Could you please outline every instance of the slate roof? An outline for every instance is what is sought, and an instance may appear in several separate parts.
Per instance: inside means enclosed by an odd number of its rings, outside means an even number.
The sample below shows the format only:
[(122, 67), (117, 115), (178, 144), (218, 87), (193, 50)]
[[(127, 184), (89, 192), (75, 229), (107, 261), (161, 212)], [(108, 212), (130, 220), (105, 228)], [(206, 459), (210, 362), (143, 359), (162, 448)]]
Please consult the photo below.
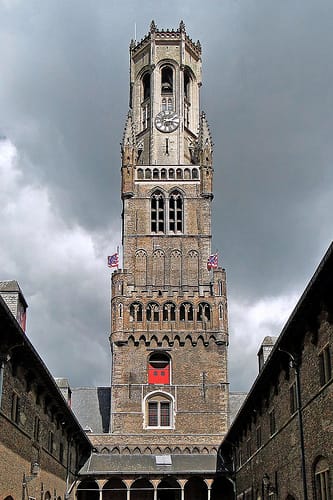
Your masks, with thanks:
[(247, 396), (247, 392), (230, 392), (229, 397), (229, 408), (230, 412), (229, 421), (229, 425), (232, 423), (236, 416), (246, 397)]
[(71, 404), (72, 409), (84, 430), (97, 434), (105, 433), (109, 432), (110, 420), (110, 410), (111, 392), (110, 387), (80, 387), (72, 389)]
[(178, 454), (166, 456), (171, 458), (171, 465), (157, 465), (155, 455), (142, 455), (138, 454), (130, 455), (102, 454), (93, 453), (80, 472), (80, 476), (89, 475), (110, 475), (133, 474), (137, 475), (148, 474), (166, 475), (183, 474), (214, 474), (217, 469), (217, 455), (212, 455), (189, 454), (185, 455)]

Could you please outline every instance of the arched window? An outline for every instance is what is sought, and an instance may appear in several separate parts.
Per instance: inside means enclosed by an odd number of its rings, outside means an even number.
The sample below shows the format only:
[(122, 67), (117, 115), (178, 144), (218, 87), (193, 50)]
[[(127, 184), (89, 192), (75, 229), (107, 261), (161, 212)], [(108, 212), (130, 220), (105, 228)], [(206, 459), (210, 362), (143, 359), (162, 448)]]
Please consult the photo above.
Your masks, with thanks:
[(198, 307), (197, 316), (197, 321), (209, 321), (210, 319), (210, 305), (207, 303), (199, 303)]
[(169, 169), (169, 179), (174, 179), (175, 177), (175, 173), (174, 169)]
[(147, 168), (145, 170), (145, 179), (151, 179), (151, 169)]
[(164, 66), (161, 71), (161, 93), (164, 94), (168, 94), (173, 92), (173, 69), (169, 66)]
[(190, 90), (191, 78), (189, 70), (186, 68), (185, 67), (184, 74), (184, 96), (189, 102), (190, 100)]
[(165, 169), (161, 169), (161, 179), (167, 179), (167, 170)]
[(199, 175), (198, 177), (198, 170), (195, 168), (193, 168), (192, 171), (192, 178), (194, 179), (198, 179)]
[(193, 307), (191, 303), (185, 302), (186, 303), (182, 303), (180, 307), (180, 320), (183, 321), (193, 321)]
[(171, 193), (169, 200), (169, 230), (175, 232), (183, 232), (183, 200), (181, 195), (177, 190)]
[(153, 179), (159, 179), (159, 171), (156, 167), (154, 170), (153, 168)]
[(143, 179), (144, 177), (143, 169), (139, 168), (137, 171), (137, 178), (139, 179)]
[(151, 80), (150, 73), (145, 73), (142, 78), (143, 92), (143, 100), (145, 100), (149, 98), (150, 97), (151, 87)]
[(159, 321), (159, 306), (157, 303), (153, 302), (147, 305), (146, 314), (147, 321), (153, 321), (155, 322)]
[(218, 295), (221, 296), (222, 294), (222, 281), (220, 280), (218, 280)]
[(170, 358), (165, 353), (161, 352), (156, 352), (151, 354), (149, 358), (148, 365), (148, 384), (165, 384), (170, 385)]
[(317, 461), (314, 468), (316, 498), (322, 500), (329, 500), (330, 498), (329, 471), (329, 466), (328, 462), (324, 457), (320, 457)]
[(223, 306), (220, 302), (219, 307), (219, 319), (221, 319), (222, 321), (223, 317)]
[(120, 318), (122, 318), (123, 306), (121, 303), (118, 305), (119, 317)]
[(168, 302), (163, 305), (163, 321), (175, 321), (175, 310), (176, 310), (175, 306), (172, 302)]
[(162, 393), (156, 393), (147, 397), (145, 403), (146, 403), (145, 412), (146, 419), (145, 419), (147, 427), (172, 427), (172, 418), (173, 402), (170, 396), (166, 394)]
[(142, 313), (143, 311), (142, 304), (135, 302), (130, 305), (130, 321), (133, 322), (142, 322), (143, 315)]
[(164, 222), (165, 218), (164, 209), (164, 197), (160, 191), (156, 191), (151, 198), (151, 231), (156, 233), (160, 232), (164, 233), (165, 227)]
[(183, 174), (182, 169), (180, 169), (180, 168), (176, 170), (176, 177), (177, 179), (181, 179), (183, 178)]

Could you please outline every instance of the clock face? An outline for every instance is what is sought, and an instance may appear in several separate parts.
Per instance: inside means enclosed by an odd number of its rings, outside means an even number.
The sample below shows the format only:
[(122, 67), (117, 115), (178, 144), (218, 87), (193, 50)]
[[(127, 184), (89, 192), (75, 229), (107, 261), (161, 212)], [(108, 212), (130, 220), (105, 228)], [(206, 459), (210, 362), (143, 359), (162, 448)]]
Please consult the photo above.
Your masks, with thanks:
[(176, 112), (172, 111), (161, 111), (156, 115), (155, 120), (155, 124), (156, 128), (162, 132), (168, 133), (173, 131), (177, 129), (179, 125), (180, 121), (180, 120)]

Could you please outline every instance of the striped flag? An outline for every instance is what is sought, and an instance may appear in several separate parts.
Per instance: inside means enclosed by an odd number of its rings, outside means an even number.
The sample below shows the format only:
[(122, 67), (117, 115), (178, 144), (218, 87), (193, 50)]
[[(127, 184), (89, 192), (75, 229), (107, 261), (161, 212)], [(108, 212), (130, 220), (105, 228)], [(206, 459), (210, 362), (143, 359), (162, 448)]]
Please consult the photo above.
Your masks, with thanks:
[(112, 268), (117, 267), (118, 269), (119, 261), (119, 257), (118, 252), (112, 255), (107, 257), (107, 263), (108, 267)]
[(218, 267), (218, 254), (216, 253), (211, 255), (210, 255), (207, 262), (207, 268), (208, 270), (215, 269)]

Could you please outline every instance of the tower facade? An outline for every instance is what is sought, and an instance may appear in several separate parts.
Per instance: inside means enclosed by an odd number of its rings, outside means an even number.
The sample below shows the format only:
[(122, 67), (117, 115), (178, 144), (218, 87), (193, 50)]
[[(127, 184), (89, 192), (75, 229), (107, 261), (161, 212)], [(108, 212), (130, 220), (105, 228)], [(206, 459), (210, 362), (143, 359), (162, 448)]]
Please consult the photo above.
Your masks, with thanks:
[(213, 196), (212, 140), (205, 116), (200, 110), (201, 66), (201, 45), (189, 39), (182, 21), (177, 31), (159, 30), (152, 21), (149, 34), (139, 43), (132, 42), (130, 46), (130, 106), (122, 142), (121, 193), (123, 205), (122, 222), (123, 267), (112, 274), (111, 332), (112, 368), (111, 399), (111, 436), (117, 436), (119, 443), (125, 441), (128, 452), (152, 453), (157, 450), (180, 453), (214, 453), (227, 429), (228, 401), (227, 358), (228, 337), (226, 283), (225, 271), (221, 268), (207, 269), (207, 262), (211, 253), (211, 207)]
[[(96, 450), (80, 473), (81, 481), (77, 488), (79, 500), (193, 500), (218, 500), (233, 487), (224, 474), (225, 470), (217, 452), (228, 425), (228, 390), (227, 367), (228, 332), (226, 282), (225, 270), (219, 267), (211, 249), (211, 208), (213, 195), (212, 140), (205, 116), (200, 110), (201, 66), (201, 46), (189, 39), (182, 21), (177, 30), (159, 30), (153, 21), (147, 36), (140, 43), (132, 42), (130, 46), (130, 107), (125, 126), (121, 150), (122, 161), (121, 174), (123, 264), (112, 275), (111, 322), (110, 340), (112, 355), (111, 402), (109, 433), (89, 435)], [(104, 430), (103, 391), (99, 390), (95, 397)]]

